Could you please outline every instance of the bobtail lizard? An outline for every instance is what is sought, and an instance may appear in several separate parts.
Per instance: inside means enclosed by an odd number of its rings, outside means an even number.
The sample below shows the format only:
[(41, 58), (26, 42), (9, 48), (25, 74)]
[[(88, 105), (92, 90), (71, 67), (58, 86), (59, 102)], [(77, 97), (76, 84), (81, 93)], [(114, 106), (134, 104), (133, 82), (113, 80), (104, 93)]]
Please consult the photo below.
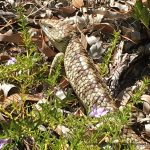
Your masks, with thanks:
[(112, 99), (109, 95), (107, 88), (104, 84), (94, 64), (93, 60), (89, 57), (87, 52), (82, 45), (79, 39), (76, 34), (74, 27), (62, 21), (52, 20), (44, 20), (44, 19), (40, 21), (40, 23), (42, 29), (45, 33), (54, 47), (56, 47), (59, 51), (64, 52), (65, 56), (64, 57), (64, 65), (67, 78), (69, 81), (73, 89), (80, 100), (80, 101), (89, 113), (90, 112), (96, 107), (99, 108), (101, 107), (106, 109), (104, 110), (110, 111), (114, 110), (116, 108), (115, 104)]

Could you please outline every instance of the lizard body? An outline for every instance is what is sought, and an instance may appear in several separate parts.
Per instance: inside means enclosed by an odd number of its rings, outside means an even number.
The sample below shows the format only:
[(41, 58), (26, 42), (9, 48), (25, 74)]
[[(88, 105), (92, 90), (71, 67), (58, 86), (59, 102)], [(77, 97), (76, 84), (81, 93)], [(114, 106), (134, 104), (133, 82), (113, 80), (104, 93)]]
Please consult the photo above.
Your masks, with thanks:
[(41, 20), (40, 23), (43, 30), (49, 39), (52, 44), (60, 51), (64, 52), (65, 54), (64, 60), (64, 64), (66, 75), (72, 87), (80, 100), (85, 108), (90, 112), (95, 105), (97, 108), (101, 107), (107, 109), (105, 110), (111, 111), (115, 109), (115, 105), (111, 97), (110, 97), (106, 87), (103, 82), (99, 74), (97, 69), (95, 68), (93, 60), (89, 57), (87, 52), (84, 48), (76, 35), (75, 30), (72, 26), (63, 22), (55, 20), (51, 20), (49, 23), (48, 20)]

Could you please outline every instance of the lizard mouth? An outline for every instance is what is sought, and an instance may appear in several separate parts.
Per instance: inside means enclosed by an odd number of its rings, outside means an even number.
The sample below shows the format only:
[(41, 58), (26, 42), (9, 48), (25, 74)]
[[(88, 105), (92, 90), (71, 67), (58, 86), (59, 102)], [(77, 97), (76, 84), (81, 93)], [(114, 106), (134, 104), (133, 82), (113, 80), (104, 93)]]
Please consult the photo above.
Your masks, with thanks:
[(44, 32), (44, 33), (48, 33), (52, 27), (53, 26), (44, 25), (40, 23), (40, 25), (42, 29)]

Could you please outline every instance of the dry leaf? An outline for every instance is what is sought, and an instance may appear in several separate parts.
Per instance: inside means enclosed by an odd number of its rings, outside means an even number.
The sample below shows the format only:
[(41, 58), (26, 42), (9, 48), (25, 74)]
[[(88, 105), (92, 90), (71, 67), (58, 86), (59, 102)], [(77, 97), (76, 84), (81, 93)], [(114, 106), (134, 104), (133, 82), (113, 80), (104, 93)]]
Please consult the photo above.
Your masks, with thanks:
[(46, 55), (44, 56), (50, 57), (54, 57), (56, 54), (52, 49), (51, 47), (46, 44), (46, 42), (47, 44), (49, 40), (48, 39), (48, 38), (41, 33), (41, 30), (37, 30), (36, 32), (38, 33), (32, 37), (32, 41), (36, 44), (40, 51)]
[(13, 94), (5, 98), (4, 103), (3, 101), (3, 106), (1, 107), (5, 108), (9, 105), (13, 103), (17, 103), (18, 105), (24, 101), (37, 102), (41, 100), (42, 99), (41, 96), (35, 95), (26, 94), (16, 93), (17, 94)]
[(64, 135), (67, 136), (67, 135), (70, 131), (70, 129), (62, 125), (58, 125), (55, 130), (56, 133), (60, 135)]
[(13, 103), (16, 103), (17, 105), (21, 104), (19, 103), (23, 101), (20, 100), (22, 100), (20, 95), (18, 94), (14, 94), (6, 98), (5, 99), (2, 105), (3, 108), (5, 109), (5, 108)]
[(72, 5), (77, 8), (79, 9), (80, 8), (83, 6), (84, 6), (84, 4), (83, 0), (72, 0)]
[(4, 95), (4, 97), (7, 97), (13, 94), (18, 92), (18, 88), (14, 85), (12, 84), (8, 84), (4, 83), (0, 85), (0, 89), (3, 91)]
[[(39, 42), (38, 45), (40, 47), (40, 51), (45, 54), (45, 56), (47, 56), (47, 57), (54, 57), (56, 55), (56, 52), (53, 51), (52, 48), (47, 46), (47, 44), (45, 43), (45, 41), (43, 41), (42, 43), (40, 43), (40, 41)], [(41, 45), (40, 45), (41, 44)]]
[(88, 36), (90, 37), (86, 36), (86, 39), (88, 43), (90, 46), (94, 44), (101, 39), (99, 38), (101, 37), (97, 37), (92, 35), (93, 36)]
[(102, 55), (107, 49), (108, 48), (103, 48), (102, 41), (98, 41), (90, 47), (89, 52), (90, 56), (94, 59), (101, 59)]
[(64, 14), (69, 15), (73, 14), (76, 10), (76, 8), (72, 6), (67, 6), (65, 7), (60, 7), (58, 11)]
[(123, 19), (130, 17), (131, 15), (131, 11), (129, 11), (125, 13), (116, 12), (105, 9), (107, 8), (102, 7), (100, 8), (95, 10), (94, 13), (95, 15), (99, 14), (102, 15), (107, 18), (114, 19), (120, 19), (125, 18)]
[(126, 6), (124, 1), (124, 3), (117, 2), (113, 2), (115, 3), (111, 3), (110, 6), (115, 8), (119, 8), (116, 10), (118, 10), (123, 13), (124, 13), (130, 10), (131, 8), (131, 6), (127, 5)]
[(60, 100), (64, 100), (66, 98), (66, 94), (64, 92), (61, 88), (57, 88), (59, 89), (56, 89), (55, 94)]
[(14, 34), (12, 31), (13, 30), (10, 30), (8, 31), (4, 34), (0, 34), (0, 41), (3, 41), (10, 42), (20, 45), (18, 44), (23, 44), (21, 34), (19, 33)]
[(100, 31), (104, 33), (108, 33), (112, 34), (115, 30), (115, 28), (113, 27), (114, 26), (108, 23), (98, 23), (93, 25), (94, 30), (102, 30)]
[(6, 61), (10, 59), (11, 57), (7, 55), (3, 54), (0, 54), (0, 61)]
[(141, 100), (145, 101), (143, 103), (143, 112), (148, 115), (150, 114), (150, 95), (143, 95), (141, 96)]
[[(51, 57), (55, 56), (56, 53), (46, 45), (45, 41), (49, 41), (47, 40), (44, 41), (42, 38), (42, 41), (40, 37), (41, 37), (40, 33), (41, 34), (40, 30), (39, 30), (32, 28), (32, 32), (31, 35), (34, 32), (36, 32), (36, 34), (32, 36), (32, 41), (39, 47), (40, 51), (44, 53), (47, 57)], [(11, 42), (19, 45), (20, 44), (22, 45), (23, 43), (22, 38), (20, 33), (16, 33), (15, 35), (12, 31), (13, 30), (10, 30), (4, 34), (0, 34), (0, 41), (2, 41)], [(3, 57), (3, 59), (11, 58), (9, 56), (7, 57)]]
[(3, 102), (5, 99), (4, 92), (1, 88), (0, 93), (0, 102)]
[(65, 88), (69, 85), (69, 81), (65, 78), (63, 77), (60, 82), (59, 87), (60, 85), (60, 88), (64, 89)]
[[(68, 24), (74, 25), (75, 29), (77, 25), (77, 28), (79, 28), (81, 30), (87, 26), (87, 20), (86, 20), (87, 18), (82, 18), (83, 17), (77, 16), (76, 14), (75, 16), (67, 18), (63, 21), (66, 22)], [(75, 24), (75, 25), (74, 24)]]
[(81, 34), (81, 43), (85, 50), (86, 48), (87, 50), (87, 42), (86, 37), (80, 29), (78, 27), (78, 29)]

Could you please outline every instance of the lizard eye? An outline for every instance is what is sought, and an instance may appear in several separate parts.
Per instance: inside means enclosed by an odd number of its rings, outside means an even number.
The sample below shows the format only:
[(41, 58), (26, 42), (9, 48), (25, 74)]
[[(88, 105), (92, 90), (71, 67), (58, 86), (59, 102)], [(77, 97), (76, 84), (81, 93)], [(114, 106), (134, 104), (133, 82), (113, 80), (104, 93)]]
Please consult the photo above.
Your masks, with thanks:
[(52, 25), (47, 25), (47, 27), (52, 28)]

